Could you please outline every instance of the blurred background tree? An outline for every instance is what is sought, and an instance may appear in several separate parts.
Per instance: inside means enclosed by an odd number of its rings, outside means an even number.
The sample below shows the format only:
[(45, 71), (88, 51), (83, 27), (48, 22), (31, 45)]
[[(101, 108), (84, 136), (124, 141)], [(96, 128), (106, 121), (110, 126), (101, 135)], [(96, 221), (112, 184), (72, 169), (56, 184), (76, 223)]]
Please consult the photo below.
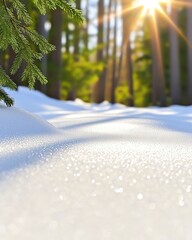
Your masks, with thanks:
[[(45, 16), (36, 11), (30, 1), (27, 2), (27, 7), (34, 24), (34, 28), (52, 44), (56, 46), (56, 50), (49, 54), (48, 57), (44, 56), (38, 65), (48, 80), (46, 87), (36, 83), (35, 88), (56, 99), (73, 100), (80, 97), (83, 101), (100, 103), (106, 99), (112, 103), (121, 103), (131, 106), (143, 107), (152, 105), (165, 106), (172, 104), (178, 104), (183, 105), (192, 104), (192, 0), (175, 1), (171, 0), (164, 1), (158, 0), (75, 0), (74, 7), (82, 11), (85, 17), (86, 21), (82, 26), (77, 25), (75, 21), (70, 17), (63, 14), (62, 10), (49, 10)], [(6, 53), (0, 53), (0, 63), (8, 70), (15, 53), (9, 48)], [(18, 85), (26, 84), (19, 79), (24, 67), (21, 66), (18, 73), (12, 77), (14, 81)]]

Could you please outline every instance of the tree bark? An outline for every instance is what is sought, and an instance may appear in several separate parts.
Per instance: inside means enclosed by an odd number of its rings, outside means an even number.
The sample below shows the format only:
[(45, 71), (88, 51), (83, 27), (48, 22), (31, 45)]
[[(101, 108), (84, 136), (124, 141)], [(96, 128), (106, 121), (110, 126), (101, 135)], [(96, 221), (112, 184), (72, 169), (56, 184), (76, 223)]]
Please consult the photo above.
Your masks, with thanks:
[[(81, 31), (80, 26), (76, 24), (75, 26), (74, 33), (74, 39), (73, 43), (74, 45), (74, 49), (73, 56), (74, 54), (74, 59), (77, 63), (79, 60), (80, 49), (80, 45), (81, 35), (80, 37)], [(69, 90), (68, 98), (66, 99), (74, 101), (76, 98), (77, 92), (76, 88), (76, 84), (73, 80), (72, 78), (71, 80), (72, 82), (72, 86), (70, 92)], [(76, 8), (80, 10), (81, 10), (81, 0), (76, 0)]]
[(113, 62), (112, 77), (111, 94), (111, 103), (113, 103), (113, 105), (116, 101), (115, 97), (116, 81), (117, 81), (116, 74), (117, 70), (116, 72), (117, 66), (117, 1), (115, 0), (114, 3), (114, 15), (115, 19), (114, 30), (114, 34), (113, 51)]
[[(97, 60), (98, 62), (102, 62), (104, 59), (103, 47), (104, 41), (104, 0), (98, 0), (98, 31), (97, 44), (98, 48), (97, 53)], [(96, 102), (99, 103), (103, 102), (105, 99), (105, 85), (106, 85), (104, 76), (104, 72), (102, 72), (99, 78), (99, 80), (96, 86)]]
[[(80, 38), (80, 26), (77, 24), (75, 24), (74, 35), (74, 56), (77, 61), (78, 59), (79, 50)], [(80, 10), (81, 8), (81, 0), (76, 0), (76, 8)]]
[[(37, 32), (42, 36), (46, 38), (47, 38), (47, 33), (45, 28), (45, 24), (47, 19), (47, 16), (45, 15), (41, 15), (38, 17), (37, 26)], [(47, 57), (45, 54), (42, 59), (40, 63), (40, 68), (42, 72), (46, 77), (47, 75)], [(38, 82), (36, 82), (35, 87), (38, 90), (45, 93), (46, 91), (46, 86), (41, 84)]]
[[(192, 105), (192, 49), (191, 45), (189, 46), (188, 44), (188, 58), (187, 62), (188, 68), (188, 104), (191, 105)], [(190, 43), (192, 44), (192, 9), (190, 8), (188, 8), (187, 11), (187, 37)]]
[[(122, 72), (122, 69), (124, 69), (125, 71), (125, 76), (123, 76), (127, 81), (130, 96), (131, 96), (128, 101), (128, 105), (130, 106), (134, 106), (134, 90), (133, 75), (132, 64), (131, 49), (130, 45), (131, 45), (130, 41), (131, 25), (131, 20), (128, 14), (124, 13), (122, 16), (123, 35), (122, 44), (121, 56), (119, 64), (119, 67), (123, 68), (118, 70), (121, 71), (117, 74), (120, 75), (118, 76), (123, 75), (119, 73)], [(124, 10), (129, 7), (129, 6), (132, 2), (130, 1), (122, 0), (122, 10)]]
[(86, 24), (84, 28), (84, 46), (86, 51), (90, 50), (89, 49), (89, 35), (88, 31), (89, 23), (89, 6), (90, 8), (89, 4), (90, 4), (89, 0), (85, 0), (87, 1), (85, 13)]
[[(174, 104), (181, 104), (181, 95), (180, 88), (181, 90), (180, 81), (180, 72), (179, 53), (179, 49), (178, 34), (171, 26), (170, 29), (170, 69), (171, 67), (170, 71), (171, 77), (170, 75), (171, 80), (170, 84), (171, 90), (171, 103)], [(177, 25), (178, 21), (178, 13), (176, 9), (172, 8), (171, 13), (171, 18), (173, 22)]]
[(167, 106), (166, 105), (165, 84), (164, 72), (163, 65), (163, 61), (162, 56), (160, 39), (159, 32), (156, 15), (154, 15), (149, 19), (150, 23), (150, 32), (151, 38), (152, 58), (152, 101), (153, 105)]
[(48, 69), (47, 73), (48, 77), (47, 91), (47, 95), (51, 97), (56, 99), (60, 99), (61, 95), (61, 80), (62, 60), (62, 45), (61, 41), (62, 37), (62, 27), (63, 11), (59, 9), (56, 10), (51, 12), (50, 20), (51, 24), (51, 28), (49, 38), (49, 42), (54, 45), (56, 46), (56, 50), (49, 55), (48, 60)]
[(108, 91), (108, 87), (110, 83), (108, 80), (107, 82), (108, 78), (110, 57), (109, 50), (110, 52), (110, 39), (111, 27), (111, 23), (112, 7), (112, 0), (109, 0), (107, 10), (107, 21), (106, 32), (105, 30), (106, 34), (105, 39), (106, 43), (105, 52), (105, 57), (103, 73), (103, 77), (106, 84), (106, 93), (105, 91), (106, 96), (110, 95), (111, 93), (112, 92)]
[(129, 89), (129, 93), (131, 97), (128, 100), (128, 106), (134, 106), (134, 90), (133, 73), (132, 57), (132, 53), (130, 39), (127, 43), (126, 50), (127, 54), (126, 55), (127, 59), (126, 63), (127, 61), (127, 70), (128, 68), (127, 75), (127, 80)]

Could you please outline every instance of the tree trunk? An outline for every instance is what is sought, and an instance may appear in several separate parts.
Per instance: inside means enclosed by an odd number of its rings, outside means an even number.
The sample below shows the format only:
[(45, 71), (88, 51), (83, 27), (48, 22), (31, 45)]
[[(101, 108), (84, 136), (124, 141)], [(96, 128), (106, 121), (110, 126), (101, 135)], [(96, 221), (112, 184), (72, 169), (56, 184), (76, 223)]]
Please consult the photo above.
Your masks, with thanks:
[(117, 1), (115, 0), (114, 3), (114, 13), (115, 19), (114, 30), (114, 34), (113, 51), (113, 63), (112, 76), (111, 93), (111, 103), (113, 103), (113, 105), (116, 101), (115, 97), (116, 81), (117, 81), (116, 77), (117, 61), (117, 20), (118, 22), (117, 17)]
[[(98, 0), (98, 33), (97, 44), (98, 48), (97, 53), (97, 60), (98, 62), (102, 62), (104, 59), (103, 48), (104, 40), (103, 42), (104, 36), (104, 32), (103, 34), (104, 28), (104, 21), (103, 23), (104, 17), (104, 0)], [(99, 78), (99, 80), (96, 86), (96, 102), (99, 103), (103, 102), (105, 99), (105, 87), (106, 83), (105, 82), (104, 73), (102, 72)]]
[[(80, 47), (80, 35), (81, 31), (80, 26), (76, 24), (75, 26), (74, 33), (74, 53), (73, 51), (75, 61), (77, 62), (79, 61)], [(68, 95), (68, 100), (72, 100), (72, 101), (76, 99), (76, 95), (77, 91), (76, 90), (76, 85), (74, 81), (72, 85), (72, 86), (71, 90)], [(76, 0), (76, 8), (80, 10), (81, 10), (81, 0)], [(71, 80), (73, 81), (73, 79)]]
[[(188, 44), (188, 104), (191, 105), (192, 105), (192, 49), (191, 45), (189, 46)], [(190, 8), (188, 8), (187, 11), (187, 36), (190, 43), (192, 44), (192, 9)]]
[[(129, 14), (124, 13), (122, 16), (123, 23), (122, 21), (123, 29), (123, 34), (121, 58), (120, 59), (119, 66), (122, 67), (121, 71), (119, 68), (119, 71), (118, 75), (122, 75), (123, 79), (124, 78), (124, 76), (127, 81), (128, 86), (129, 90), (130, 98), (128, 101), (128, 105), (130, 106), (134, 106), (134, 88), (133, 79), (132, 62), (130, 42), (131, 24), (131, 20), (128, 15)], [(131, 1), (122, 0), (122, 9), (123, 11), (130, 6), (128, 5), (131, 4)], [(123, 70), (125, 70), (125, 76), (119, 73), (122, 71), (123, 68)]]
[(85, 14), (86, 24), (84, 28), (84, 39), (83, 37), (84, 41), (84, 46), (86, 51), (90, 50), (89, 49), (89, 35), (88, 31), (89, 25), (89, 6), (90, 8), (89, 4), (90, 4), (89, 0), (86, 0), (87, 4), (86, 2), (86, 7)]
[[(47, 38), (47, 32), (46, 34), (45, 24), (47, 19), (46, 15), (41, 15), (38, 17), (37, 26), (37, 32), (44, 37)], [(40, 63), (40, 68), (42, 72), (46, 77), (47, 73), (47, 57), (45, 54), (42, 59)], [(41, 82), (36, 82), (35, 87), (38, 90), (45, 93), (46, 91), (46, 86), (41, 84), (39, 83)]]
[[(80, 40), (80, 27), (77, 23), (75, 26), (74, 33), (74, 56), (77, 61), (78, 61), (79, 50)], [(81, 0), (76, 0), (76, 8), (80, 10), (81, 8)]]
[(158, 25), (157, 27), (157, 22), (156, 15), (152, 15), (150, 20), (149, 18), (150, 24), (151, 43), (152, 51), (152, 101), (153, 105), (167, 106), (166, 105), (165, 86), (165, 80), (164, 76), (163, 63), (162, 56), (160, 39)]
[(50, 54), (49, 53), (48, 62), (48, 69), (47, 73), (48, 77), (47, 91), (47, 95), (51, 97), (56, 99), (60, 99), (61, 95), (61, 80), (62, 60), (62, 46), (61, 42), (62, 34), (62, 27), (63, 11), (59, 9), (56, 10), (51, 12), (50, 20), (51, 24), (51, 28), (49, 38), (49, 42), (54, 45), (56, 46), (56, 50)]
[(129, 89), (129, 93), (131, 97), (128, 100), (128, 106), (134, 106), (134, 89), (133, 76), (133, 72), (132, 57), (132, 53), (130, 39), (127, 43), (126, 50), (127, 54), (126, 55), (127, 59), (126, 63), (127, 61), (127, 70), (128, 68), (127, 75), (127, 80)]
[(109, 64), (110, 58), (109, 52), (110, 48), (110, 38), (111, 26), (110, 22), (111, 24), (111, 20), (110, 17), (111, 19), (112, 9), (112, 0), (109, 0), (108, 6), (107, 9), (107, 23), (105, 40), (106, 42), (105, 53), (105, 57), (103, 73), (103, 77), (106, 85), (106, 90), (105, 88), (106, 92), (105, 93), (107, 97), (112, 93), (107, 90), (111, 88), (109, 87), (108, 87), (110, 83), (111, 82), (107, 81), (108, 77)]
[[(179, 54), (179, 49), (178, 34), (173, 27), (170, 27), (170, 63), (171, 71), (170, 69), (171, 79), (170, 85), (171, 89), (171, 103), (174, 104), (181, 104), (181, 97), (180, 88), (181, 90), (180, 81), (180, 73)], [(171, 18), (173, 22), (177, 25), (178, 21), (178, 13), (176, 9), (172, 8), (171, 13)]]
[(70, 34), (69, 25), (69, 21), (67, 17), (68, 16), (64, 16), (64, 25), (65, 39), (66, 43), (65, 41), (65, 52), (69, 54), (70, 50)]

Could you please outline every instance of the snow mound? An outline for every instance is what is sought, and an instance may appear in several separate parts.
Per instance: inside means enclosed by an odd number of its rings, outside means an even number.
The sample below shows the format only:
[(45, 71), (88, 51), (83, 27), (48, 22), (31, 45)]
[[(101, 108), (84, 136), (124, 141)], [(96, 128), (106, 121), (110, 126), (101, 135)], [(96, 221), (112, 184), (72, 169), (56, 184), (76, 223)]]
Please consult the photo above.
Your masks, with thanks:
[(93, 104), (87, 103), (81, 100), (82, 99), (77, 99), (74, 101), (62, 101), (51, 98), (38, 91), (34, 90), (32, 91), (25, 87), (20, 87), (19, 86), (18, 91), (14, 91), (14, 92), (8, 89), (5, 90), (15, 99), (15, 106), (21, 108), (39, 115), (42, 118), (48, 120), (57, 117), (66, 115), (70, 112), (83, 111), (88, 111), (86, 110), (97, 112), (106, 111), (114, 109), (120, 109), (127, 108), (123, 105), (119, 104), (112, 104), (106, 101), (100, 104)]
[[(41, 93), (21, 87), (18, 92), (13, 92), (9, 94), (15, 98), (15, 108), (0, 107), (1, 116), (0, 147), (0, 239), (7, 240), (61, 240), (65, 239), (74, 240), (173, 240), (191, 240), (192, 209), (192, 107), (173, 106), (166, 108), (153, 107), (144, 109), (130, 108), (120, 105), (113, 105), (107, 102), (100, 104), (87, 104), (78, 99), (74, 102), (58, 101), (47, 97)], [(26, 112), (17, 108), (24, 109), (32, 113)], [(49, 123), (39, 118), (46, 119)], [(56, 129), (60, 129), (58, 135)], [(48, 124), (53, 124), (56, 128)]]
[(20, 87), (19, 86), (18, 91), (12, 91), (8, 89), (6, 89), (6, 93), (7, 91), (15, 100), (15, 106), (17, 107), (21, 107), (26, 110), (35, 113), (37, 113), (43, 117), (43, 116), (47, 115), (51, 117), (53, 117), (58, 114), (63, 114), (67, 111), (74, 111), (85, 110), (89, 107), (89, 103), (88, 105), (77, 102), (71, 101), (62, 101), (50, 98), (42, 93), (38, 91), (34, 90), (30, 90), (26, 87)]
[(2, 105), (0, 105), (1, 114), (0, 123), (1, 127), (1, 131), (0, 136), (1, 134), (1, 139), (4, 138), (8, 138), (22, 136), (30, 135), (49, 134), (56, 133), (59, 131), (56, 129), (50, 124), (46, 121), (33, 114), (27, 112), (23, 110), (15, 108), (14, 107), (10, 108), (5, 107)]

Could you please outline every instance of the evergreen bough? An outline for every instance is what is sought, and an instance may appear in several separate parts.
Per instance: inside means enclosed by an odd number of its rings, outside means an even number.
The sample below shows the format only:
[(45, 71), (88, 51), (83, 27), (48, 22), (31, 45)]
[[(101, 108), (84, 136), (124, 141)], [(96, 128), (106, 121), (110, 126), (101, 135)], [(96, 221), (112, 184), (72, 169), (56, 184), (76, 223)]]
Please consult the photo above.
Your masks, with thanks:
[[(28, 12), (24, 3), (20, 0), (0, 0), (0, 14), (1, 18), (0, 25), (0, 48), (3, 52), (10, 46), (14, 52), (16, 56), (9, 72), (10, 73), (6, 73), (0, 65), (0, 101), (4, 101), (7, 106), (12, 106), (14, 102), (12, 98), (8, 96), (3, 87), (7, 87), (13, 90), (17, 88), (16, 84), (13, 82), (9, 76), (9, 74), (15, 74), (21, 66), (23, 62), (25, 67), (21, 77), (21, 81), (27, 81), (29, 88), (33, 88), (37, 79), (42, 84), (46, 84), (47, 80), (46, 78), (39, 69), (36, 64), (36, 61), (41, 59), (43, 55), (47, 54), (55, 49), (55, 47), (49, 43), (45, 38), (37, 33), (32, 27), (32, 20)], [(42, 14), (46, 14), (48, 9), (55, 10), (56, 8), (60, 8), (64, 10), (66, 14), (72, 18), (79, 23), (83, 22), (83, 19), (81, 11), (74, 8), (72, 4), (66, 0), (30, 0), (40, 12)], [(35, 48), (38, 51), (34, 51)]]

